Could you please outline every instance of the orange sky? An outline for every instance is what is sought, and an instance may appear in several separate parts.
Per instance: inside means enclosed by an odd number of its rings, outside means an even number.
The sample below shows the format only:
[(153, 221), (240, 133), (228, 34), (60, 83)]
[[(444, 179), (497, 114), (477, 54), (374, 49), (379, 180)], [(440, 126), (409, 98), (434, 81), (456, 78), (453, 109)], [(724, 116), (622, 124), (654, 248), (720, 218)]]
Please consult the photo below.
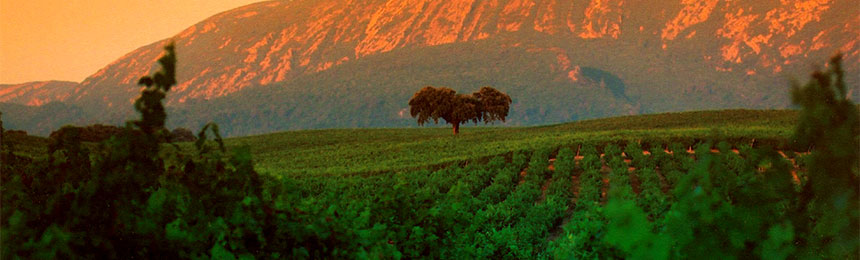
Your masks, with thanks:
[(175, 1), (161, 0), (0, 0), (0, 83), (18, 83), (47, 80), (65, 80), (79, 82), (111, 62), (141, 46), (169, 37), (198, 22), (215, 14), (261, 0), (179, 0)]

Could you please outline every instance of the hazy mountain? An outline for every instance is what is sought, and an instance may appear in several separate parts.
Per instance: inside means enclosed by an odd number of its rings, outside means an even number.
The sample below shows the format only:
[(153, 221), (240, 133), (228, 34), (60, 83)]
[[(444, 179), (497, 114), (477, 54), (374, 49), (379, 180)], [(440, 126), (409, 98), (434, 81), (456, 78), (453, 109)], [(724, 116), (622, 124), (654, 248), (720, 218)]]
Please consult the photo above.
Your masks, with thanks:
[(53, 131), (58, 129), (63, 124), (87, 125), (98, 122), (88, 118), (80, 107), (59, 102), (51, 102), (38, 106), (29, 106), (11, 103), (0, 103), (0, 112), (2, 112), (3, 129), (26, 130), (29, 134), (34, 135), (48, 136)]
[[(509, 125), (540, 124), (625, 114), (735, 107), (767, 108), (788, 106), (788, 78), (804, 79), (810, 70), (838, 51), (844, 52), (849, 83), (856, 89), (860, 67), (860, 8), (852, 0), (809, 0), (731, 1), (719, 0), (639, 1), (605, 0), (562, 1), (556, 0), (461, 0), (441, 1), (399, 0), (296, 0), (261, 2), (221, 13), (190, 27), (174, 37), (179, 59), (179, 85), (169, 93), (170, 125), (194, 128), (207, 121), (216, 120), (228, 134), (235, 135), (307, 128), (413, 126), (406, 104), (413, 93), (425, 85), (448, 86), (467, 93), (489, 84), (512, 95), (514, 100)], [(74, 87), (69, 97), (51, 99), (40, 95), (28, 95), (29, 99), (4, 99), (0, 101), (36, 105), (33, 100), (59, 100), (80, 108), (92, 120), (118, 123), (133, 117), (131, 103), (138, 94), (137, 79), (153, 70), (166, 39), (140, 48), (118, 59)], [(81, 121), (59, 117), (45, 118), (39, 127)]]
[(78, 83), (65, 81), (44, 81), (42, 82), (32, 82), (17, 84), (0, 84), (0, 102), (4, 102), (28, 105), (29, 106), (40, 106), (55, 101), (64, 101), (73, 95), (74, 90)]

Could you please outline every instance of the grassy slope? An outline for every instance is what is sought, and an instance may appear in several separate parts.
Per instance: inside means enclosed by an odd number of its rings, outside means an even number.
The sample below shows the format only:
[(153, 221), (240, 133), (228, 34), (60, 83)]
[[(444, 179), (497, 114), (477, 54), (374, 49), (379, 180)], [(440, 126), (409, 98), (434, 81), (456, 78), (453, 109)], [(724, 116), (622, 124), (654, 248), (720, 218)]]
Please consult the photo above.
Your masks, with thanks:
[[(279, 175), (325, 174), (332, 175), (374, 173), (408, 170), (464, 162), (515, 151), (568, 146), (589, 142), (596, 143), (630, 140), (665, 143), (681, 140), (710, 139), (715, 137), (739, 140), (760, 139), (785, 139), (792, 133), (797, 114), (793, 111), (723, 110), (657, 114), (588, 120), (571, 123), (533, 127), (465, 127), (459, 136), (453, 136), (447, 126), (439, 127), (385, 129), (342, 129), (295, 131), (226, 139), (228, 147), (250, 146), (257, 170), (264, 173)], [(48, 140), (44, 138), (29, 136), (23, 139), (13, 138), (4, 141), (13, 143), (16, 154), (33, 157), (46, 153)], [(183, 144), (187, 149), (191, 150), (191, 144)]]
[(753, 138), (764, 139), (786, 139), (792, 132), (796, 117), (796, 112), (788, 111), (725, 110), (721, 111), (688, 112), (611, 118), (537, 127), (502, 128), (498, 127), (465, 127), (459, 136), (452, 136), (450, 128), (374, 129), (344, 129), (297, 131), (227, 139), (227, 144), (231, 147), (249, 145), (254, 155), (257, 171), (277, 175), (375, 173), (405, 170), (462, 162), (515, 151), (570, 146), (585, 142), (598, 142), (636, 140), (665, 143), (677, 140), (710, 139), (716, 137), (720, 139), (748, 140)]

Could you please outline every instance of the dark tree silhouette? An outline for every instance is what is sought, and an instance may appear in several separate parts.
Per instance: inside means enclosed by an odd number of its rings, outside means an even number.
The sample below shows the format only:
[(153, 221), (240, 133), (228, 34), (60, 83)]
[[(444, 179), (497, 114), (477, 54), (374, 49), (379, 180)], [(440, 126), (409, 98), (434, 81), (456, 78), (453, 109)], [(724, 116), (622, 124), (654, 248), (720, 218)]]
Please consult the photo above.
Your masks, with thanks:
[(166, 113), (163, 105), (161, 102), (172, 86), (176, 84), (175, 73), (175, 68), (176, 58), (174, 44), (171, 42), (164, 47), (165, 53), (158, 61), (162, 68), (152, 76), (145, 76), (139, 79), (138, 84), (144, 86), (140, 97), (134, 102), (134, 108), (142, 114), (142, 119), (134, 122), (141, 130), (148, 134), (152, 134), (164, 128), (166, 117)]
[(860, 155), (860, 115), (856, 106), (848, 96), (849, 90), (845, 83), (842, 67), (842, 54), (832, 57), (826, 70), (816, 70), (805, 85), (793, 84), (792, 93), (792, 102), (801, 107), (799, 122), (792, 140), (799, 150), (810, 148), (811, 152), (808, 170), (808, 181), (802, 186), (794, 216), (795, 232), (799, 238), (795, 241), (798, 246), (816, 254), (823, 251), (825, 255), (841, 256), (836, 258), (848, 258), (858, 256), (858, 231), (860, 231), (860, 187), (860, 168), (858, 162)]
[(435, 88), (431, 86), (427, 86), (416, 92), (409, 102), (411, 116), (416, 117), (420, 126), (432, 119), (436, 124), (440, 118), (453, 125), (453, 133), (458, 135), (460, 124), (471, 121), (474, 123), (481, 121), (488, 123), (498, 120), (504, 122), (507, 116), (512, 100), (508, 95), (497, 90), (491, 87), (482, 87), (479, 91), (472, 94), (458, 94), (452, 89), (443, 87)]

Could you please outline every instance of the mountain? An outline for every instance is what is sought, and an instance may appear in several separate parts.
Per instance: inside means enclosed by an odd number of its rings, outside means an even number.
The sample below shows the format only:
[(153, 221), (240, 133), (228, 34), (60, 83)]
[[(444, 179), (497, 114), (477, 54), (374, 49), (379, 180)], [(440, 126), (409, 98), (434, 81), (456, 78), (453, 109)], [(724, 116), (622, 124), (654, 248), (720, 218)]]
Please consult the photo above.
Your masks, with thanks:
[[(860, 63), (860, 8), (850, 0), (777, 0), (755, 1), (702, 0), (653, 1), (595, 0), (568, 1), (552, 0), (453, 0), (449, 1), (411, 0), (296, 0), (262, 2), (220, 13), (182, 31), (175, 37), (144, 46), (118, 59), (74, 87), (69, 97), (58, 101), (80, 108), (89, 121), (119, 123), (134, 116), (131, 105), (139, 90), (136, 79), (153, 71), (163, 45), (174, 39), (179, 57), (178, 84), (168, 95), (169, 125), (196, 128), (208, 121), (217, 121), (228, 135), (258, 134), (280, 130), (339, 127), (371, 127), (416, 126), (405, 105), (413, 93), (425, 85), (447, 86), (468, 93), (488, 84), (510, 94), (514, 100), (508, 125), (543, 124), (616, 115), (723, 108), (784, 108), (790, 104), (787, 93), (791, 77), (805, 78), (810, 70), (838, 51), (843, 53), (848, 84), (857, 89)], [(44, 119), (54, 126), (82, 120), (58, 117)], [(45, 97), (35, 95), (29, 100), (1, 100), (23, 104)], [(857, 91), (851, 92), (852, 99), (859, 100)], [(5, 112), (16, 110), (1, 105)]]
[(0, 84), (0, 102), (17, 103), (32, 106), (40, 106), (55, 101), (64, 101), (73, 95), (73, 90), (79, 83), (66, 81), (45, 81), (41, 82), (32, 82), (17, 84)]
[(100, 121), (90, 119), (86, 113), (78, 106), (68, 104), (54, 101), (38, 106), (29, 106), (4, 102), (0, 103), (0, 112), (2, 112), (2, 123), (3, 129), (24, 130), (33, 135), (47, 136), (53, 131), (58, 129), (63, 125), (69, 124), (80, 125), (86, 125), (95, 123)]

